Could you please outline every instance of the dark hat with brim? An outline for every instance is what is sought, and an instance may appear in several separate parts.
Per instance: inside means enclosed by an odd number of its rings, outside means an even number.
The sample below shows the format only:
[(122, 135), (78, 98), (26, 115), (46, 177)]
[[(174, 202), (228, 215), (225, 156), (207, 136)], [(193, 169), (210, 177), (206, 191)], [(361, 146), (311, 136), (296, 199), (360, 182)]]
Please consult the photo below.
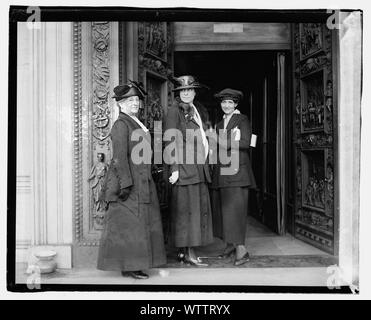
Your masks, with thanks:
[(189, 75), (184, 75), (186, 76), (181, 76), (177, 78), (176, 77), (172, 77), (171, 80), (175, 85), (176, 86), (173, 90), (173, 91), (177, 91), (187, 89), (207, 88), (207, 87), (203, 85), (196, 81), (196, 80), (193, 76)]
[(124, 85), (120, 85), (116, 86), (113, 90), (115, 94), (111, 97), (113, 98), (117, 101), (133, 96), (137, 96), (142, 100), (143, 100), (145, 95), (147, 95), (147, 94), (142, 86), (142, 84), (134, 81), (129, 80), (129, 83)]
[(227, 88), (219, 92), (214, 95), (214, 97), (221, 101), (226, 100), (230, 100), (237, 101), (237, 102), (243, 99), (243, 94), (241, 91), (233, 89)]

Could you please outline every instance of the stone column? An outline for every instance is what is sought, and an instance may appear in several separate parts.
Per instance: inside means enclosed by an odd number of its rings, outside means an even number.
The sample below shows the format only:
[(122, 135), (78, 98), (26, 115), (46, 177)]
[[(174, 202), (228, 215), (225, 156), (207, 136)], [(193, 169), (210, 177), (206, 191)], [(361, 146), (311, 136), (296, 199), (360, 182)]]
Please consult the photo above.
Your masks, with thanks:
[(18, 60), (18, 103), (17, 107), (20, 112), (28, 115), (27, 119), (23, 118), (17, 120), (29, 124), (22, 137), (27, 139), (19, 140), (18, 149), (26, 148), (28, 153), (22, 152), (17, 156), (24, 158), (20, 163), (21, 171), (30, 174), (30, 194), (29, 205), (20, 207), (21, 211), (17, 211), (17, 226), (24, 226), (17, 233), (17, 240), (27, 241), (31, 245), (27, 255), (18, 254), (19, 260), (25, 260), (29, 263), (35, 262), (34, 252), (49, 248), (57, 252), (56, 260), (59, 268), (71, 268), (72, 218), (73, 209), (72, 202), (72, 166), (73, 162), (72, 141), (73, 82), (72, 37), (72, 22), (42, 22), (40, 29), (28, 29), (26, 23), (19, 23), (18, 34), (19, 45), (23, 46), (23, 50), (19, 51)]
[(340, 52), (338, 66), (340, 70), (338, 82), (339, 88), (339, 110), (338, 115), (339, 137), (339, 208), (340, 212), (339, 231), (339, 265), (342, 279), (348, 284), (358, 284), (359, 252), (359, 217), (360, 191), (359, 187), (360, 177), (360, 125), (361, 81), (361, 55), (362, 51), (361, 36), (362, 30), (360, 12), (354, 12), (352, 13), (341, 13), (341, 27), (339, 31)]

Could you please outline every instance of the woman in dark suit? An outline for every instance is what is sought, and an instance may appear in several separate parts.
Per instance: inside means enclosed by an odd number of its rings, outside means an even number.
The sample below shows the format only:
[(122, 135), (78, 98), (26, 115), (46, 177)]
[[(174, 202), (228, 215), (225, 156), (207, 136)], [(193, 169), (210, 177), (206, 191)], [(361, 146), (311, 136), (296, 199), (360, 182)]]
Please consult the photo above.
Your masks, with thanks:
[[(211, 207), (208, 189), (208, 184), (212, 181), (206, 160), (208, 156), (208, 143), (205, 132), (205, 123), (208, 117), (206, 109), (199, 103), (195, 101), (196, 89), (202, 86), (191, 76), (182, 76), (173, 80), (177, 86), (174, 90), (179, 93), (172, 106), (167, 112), (164, 139), (167, 143), (165, 155), (165, 162), (171, 165), (170, 169), (171, 175), (168, 181), (173, 185), (171, 200), (172, 224), (172, 231), (175, 247), (179, 248), (178, 259), (199, 266), (208, 266), (196, 256), (194, 247), (207, 245), (213, 241)], [(166, 134), (175, 137), (174, 144), (174, 158), (171, 159), (169, 138)], [(189, 137), (194, 134), (194, 141)]]
[[(114, 88), (115, 97), (120, 113), (111, 130), (111, 136), (113, 151), (113, 155), (102, 190), (101, 199), (109, 205), (105, 217), (105, 226), (101, 238), (98, 257), (98, 269), (105, 270), (120, 270), (123, 276), (130, 276), (136, 279), (145, 279), (149, 277), (143, 270), (165, 264), (166, 258), (160, 210), (155, 184), (151, 175), (151, 162), (150, 135), (147, 129), (136, 116), (139, 110), (140, 102), (146, 92), (135, 82), (131, 82), (127, 85), (121, 85)], [(133, 131), (143, 137), (143, 141), (148, 141), (145, 145), (148, 149), (149, 159), (141, 162), (136, 159), (133, 149), (139, 142), (131, 140)]]
[[(213, 217), (214, 235), (222, 239), (228, 244), (221, 257), (225, 258), (235, 253), (235, 265), (241, 265), (249, 260), (249, 254), (245, 246), (246, 228), (248, 209), (248, 203), (249, 189), (256, 187), (255, 179), (252, 170), (249, 158), (249, 152), (251, 137), (251, 126), (248, 118), (236, 109), (243, 96), (242, 92), (229, 88), (221, 91), (214, 96), (220, 101), (221, 107), (224, 113), (223, 120), (217, 124), (216, 129), (218, 136), (218, 162), (214, 168), (212, 178), (212, 189)], [(222, 163), (221, 158), (227, 159), (229, 157), (237, 157), (238, 162), (236, 168), (233, 168), (233, 161), (230, 163)], [(227, 168), (232, 166), (231, 170), (223, 171)]]

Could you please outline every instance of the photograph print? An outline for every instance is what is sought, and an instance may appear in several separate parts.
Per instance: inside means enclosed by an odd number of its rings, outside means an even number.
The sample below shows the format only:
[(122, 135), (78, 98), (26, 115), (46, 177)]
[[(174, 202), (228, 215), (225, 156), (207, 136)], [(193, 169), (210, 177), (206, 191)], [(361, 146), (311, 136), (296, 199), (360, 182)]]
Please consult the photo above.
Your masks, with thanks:
[(8, 199), (8, 249), (8, 268), (11, 290), (102, 290), (138, 291), (301, 292), (358, 292), (359, 228), (359, 164), (352, 155), (360, 156), (360, 113), (362, 62), (362, 10), (258, 10), (107, 7), (66, 8), (10, 6), (9, 110), (17, 109), (12, 134), (17, 137), (16, 148), (9, 155), (10, 171), (14, 173), (14, 196)]

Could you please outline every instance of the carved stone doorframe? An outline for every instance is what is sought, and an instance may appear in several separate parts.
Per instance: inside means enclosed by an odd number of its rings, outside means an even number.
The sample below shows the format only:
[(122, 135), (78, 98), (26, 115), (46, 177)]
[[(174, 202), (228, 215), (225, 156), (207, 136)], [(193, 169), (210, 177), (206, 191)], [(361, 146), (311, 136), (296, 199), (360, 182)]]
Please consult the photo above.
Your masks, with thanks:
[(118, 22), (74, 22), (73, 27), (73, 49), (74, 73), (73, 84), (74, 88), (73, 97), (74, 108), (73, 119), (74, 183), (73, 191), (74, 197), (74, 231), (73, 266), (93, 266), (96, 262), (102, 218), (103, 213), (97, 209), (94, 199), (96, 190), (93, 186), (100, 181), (92, 177), (98, 161), (97, 154), (103, 152), (106, 164), (110, 159), (112, 150), (108, 136), (113, 122), (117, 115), (114, 102), (111, 97), (113, 88), (118, 84), (118, 75), (119, 71), (118, 64), (119, 59), (118, 40)]

